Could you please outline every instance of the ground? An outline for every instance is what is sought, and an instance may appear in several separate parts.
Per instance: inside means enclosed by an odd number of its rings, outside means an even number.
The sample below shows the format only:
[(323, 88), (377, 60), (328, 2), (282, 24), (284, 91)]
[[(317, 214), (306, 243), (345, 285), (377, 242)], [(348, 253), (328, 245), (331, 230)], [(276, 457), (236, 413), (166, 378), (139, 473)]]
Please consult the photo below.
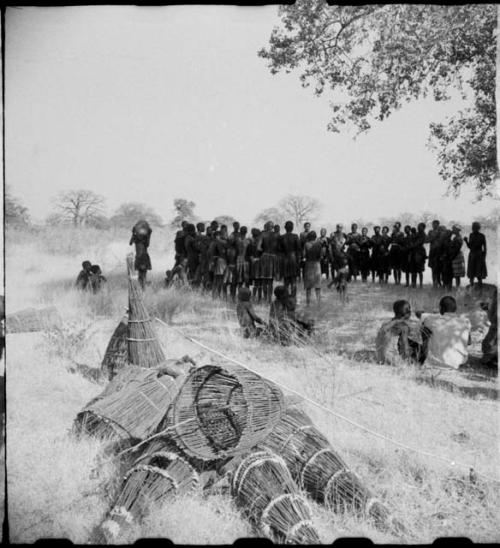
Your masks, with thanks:
[[(372, 357), (377, 326), (391, 315), (391, 303), (397, 298), (409, 298), (414, 309), (435, 310), (441, 294), (426, 286), (423, 291), (357, 282), (349, 285), (349, 303), (342, 305), (334, 292), (324, 288), (316, 335), (310, 343), (285, 347), (240, 338), (234, 306), (195, 293), (161, 289), (162, 273), (156, 270), (145, 296), (150, 311), (169, 325), (156, 324), (157, 332), (167, 357), (192, 356), (198, 364), (220, 363), (220, 358), (184, 339), (183, 334), (244, 363), (264, 375), (287, 386), (335, 411), (335, 417), (303, 401), (301, 405), (365, 484), (393, 510), (395, 516), (407, 525), (408, 532), (402, 539), (383, 532), (349, 514), (336, 516), (313, 504), (315, 522), (323, 543), (345, 536), (368, 536), (376, 542), (428, 543), (442, 536), (466, 536), (476, 542), (500, 541), (499, 426), (498, 386), (496, 378), (470, 371), (446, 379), (408, 366), (390, 367), (375, 364)], [(71, 425), (78, 411), (104, 388), (102, 384), (81, 374), (81, 363), (97, 371), (108, 341), (127, 304), (124, 253), (127, 247), (113, 241), (100, 251), (82, 238), (85, 253), (69, 248), (63, 256), (23, 240), (7, 245), (7, 314), (31, 306), (57, 305), (65, 326), (55, 333), (15, 333), (7, 335), (7, 418), (8, 510), (11, 543), (31, 542), (41, 537), (67, 538), (78, 543), (90, 542), (92, 531), (108, 509), (116, 476), (115, 462), (101, 458), (101, 443), (88, 439), (76, 440), (71, 434)], [(129, 543), (140, 537), (167, 537), (178, 543), (231, 543), (237, 538), (255, 535), (229, 499), (222, 496), (198, 497), (179, 498), (153, 510), (143, 524), (120, 541)], [(71, 288), (82, 259), (98, 260), (109, 280), (105, 291), (100, 296), (80, 295)], [(482, 315), (478, 311), (474, 334), (476, 346), (482, 335)], [(463, 292), (458, 295), (461, 308), (467, 304)], [(260, 306), (257, 313), (267, 318), (267, 308)]]

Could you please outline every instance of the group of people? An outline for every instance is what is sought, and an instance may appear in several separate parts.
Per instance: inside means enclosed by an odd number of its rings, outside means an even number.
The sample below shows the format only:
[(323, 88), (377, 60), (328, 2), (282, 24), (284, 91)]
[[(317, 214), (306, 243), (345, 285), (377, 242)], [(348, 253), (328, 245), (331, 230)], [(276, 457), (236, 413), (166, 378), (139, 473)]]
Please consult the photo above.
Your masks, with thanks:
[[(399, 300), (393, 303), (394, 317), (380, 326), (376, 340), (377, 362), (395, 364), (401, 359), (419, 364), (457, 369), (469, 362), (468, 346), (471, 342), (471, 322), (467, 314), (458, 314), (456, 300), (453, 296), (447, 295), (441, 298), (439, 305), (439, 314), (427, 313), (423, 311), (415, 311), (415, 318), (411, 317), (412, 312), (410, 303), (405, 300)], [(497, 295), (496, 289), (487, 308), (490, 326), (482, 342), (482, 366), (498, 368)]]
[(78, 275), (75, 284), (77, 289), (83, 291), (89, 291), (93, 293), (97, 293), (102, 289), (102, 284), (107, 281), (101, 270), (100, 266), (97, 264), (93, 265), (90, 261), (86, 260), (82, 262), (82, 269)]
[[(286, 221), (283, 233), (280, 226), (268, 221), (261, 230), (252, 227), (249, 234), (247, 228), (234, 221), (232, 232), (214, 220), (207, 228), (205, 223), (192, 224), (184, 221), (175, 238), (175, 263), (173, 269), (167, 271), (166, 282), (167, 286), (175, 282), (211, 290), (214, 297), (229, 296), (235, 301), (237, 287), (252, 287), (253, 300), (271, 302), (274, 281), (282, 282), (291, 296), (296, 294), (298, 280), (303, 280), (308, 305), (314, 288), (319, 303), (322, 277), (331, 278), (330, 287), (335, 284), (340, 293), (344, 292), (347, 282), (360, 278), (364, 283), (370, 278), (386, 284), (392, 274), (396, 285), (401, 285), (403, 274), (406, 287), (422, 287), (426, 261), (432, 272), (433, 285), (451, 291), (454, 280), (457, 288), (466, 274), (472, 286), (476, 280), (479, 287), (487, 276), (486, 259), (486, 240), (479, 223), (473, 222), (470, 237), (462, 237), (460, 225), (453, 225), (450, 230), (435, 220), (427, 233), (425, 223), (419, 223), (417, 227), (405, 226), (402, 230), (401, 223), (395, 222), (391, 232), (387, 226), (374, 226), (372, 236), (364, 226), (359, 233), (357, 223), (351, 224), (351, 231), (346, 234), (339, 223), (329, 237), (323, 227), (318, 236), (309, 223), (304, 223), (304, 230), (299, 234), (294, 233), (294, 222)], [(469, 249), (468, 265), (466, 270), (463, 249), (465, 244)], [(429, 254), (425, 246), (429, 244)]]

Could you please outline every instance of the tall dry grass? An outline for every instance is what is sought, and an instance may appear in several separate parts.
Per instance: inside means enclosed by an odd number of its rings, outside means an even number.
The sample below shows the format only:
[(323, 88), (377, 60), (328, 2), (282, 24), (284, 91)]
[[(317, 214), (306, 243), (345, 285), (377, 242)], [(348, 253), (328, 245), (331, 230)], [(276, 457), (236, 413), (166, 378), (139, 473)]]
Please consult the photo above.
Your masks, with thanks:
[[(498, 477), (499, 401), (468, 397), (415, 382), (420, 372), (414, 368), (379, 366), (369, 359), (376, 330), (382, 320), (392, 315), (391, 306), (394, 299), (409, 297), (413, 308), (434, 309), (441, 295), (427, 287), (424, 291), (357, 283), (349, 285), (350, 301), (342, 305), (334, 292), (325, 291), (318, 315), (317, 333), (309, 343), (285, 347), (240, 337), (234, 306), (191, 291), (182, 292), (162, 288), (163, 271), (154, 270), (144, 297), (150, 312), (172, 326), (155, 324), (167, 357), (192, 356), (199, 365), (220, 362), (221, 358), (185, 340), (178, 331), (241, 361), (262, 374), (293, 389), (351, 419), (404, 444), (442, 456), (447, 463), (395, 446), (307, 403), (301, 404), (351, 467), (408, 528), (408, 535), (400, 539), (379, 531), (350, 514), (335, 516), (314, 504), (315, 520), (322, 542), (329, 543), (342, 536), (367, 536), (378, 542), (430, 542), (441, 536), (466, 536), (477, 542), (499, 541), (498, 518), (500, 499), (499, 485), (480, 476), (472, 481), (468, 470), (449, 463), (459, 460), (471, 465), (475, 472)], [(124, 263), (104, 271), (109, 281), (102, 295), (83, 295), (72, 289), (81, 257), (49, 255), (28, 241), (7, 247), (7, 310), (46, 304), (56, 304), (66, 324), (55, 334), (10, 334), (7, 340), (7, 451), (10, 541), (27, 543), (41, 537), (64, 537), (80, 544), (91, 540), (93, 530), (108, 509), (117, 473), (115, 461), (102, 459), (103, 445), (88, 439), (75, 440), (69, 432), (77, 412), (103, 389), (101, 385), (74, 372), (74, 361), (98, 370), (107, 343), (128, 302)], [(143, 524), (119, 540), (127, 544), (141, 537), (167, 537), (179, 543), (232, 543), (237, 537), (254, 535), (227, 496), (180, 498), (154, 508)], [(267, 318), (267, 306), (256, 306), (258, 314)], [(120, 249), (121, 244), (109, 243), (110, 248)], [(300, 291), (299, 306), (304, 302)]]

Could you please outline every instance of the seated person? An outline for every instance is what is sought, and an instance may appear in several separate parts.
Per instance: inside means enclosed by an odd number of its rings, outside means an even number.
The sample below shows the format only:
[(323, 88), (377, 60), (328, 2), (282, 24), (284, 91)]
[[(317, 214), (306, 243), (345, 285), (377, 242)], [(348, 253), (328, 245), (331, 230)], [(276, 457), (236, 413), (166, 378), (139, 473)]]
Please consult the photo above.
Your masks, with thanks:
[(498, 368), (498, 328), (497, 305), (497, 291), (496, 287), (492, 297), (492, 300), (488, 307), (488, 319), (490, 322), (490, 326), (486, 335), (481, 344), (483, 356), (481, 362), (483, 365), (494, 368)]
[(420, 322), (411, 319), (411, 307), (408, 301), (404, 300), (398, 300), (393, 303), (394, 318), (384, 323), (379, 330), (376, 340), (376, 347), (377, 359), (379, 363), (396, 364), (402, 360), (409, 360), (416, 363), (422, 363), (425, 358), (423, 351), (423, 341)]
[(440, 314), (422, 314), (424, 338), (424, 344), (427, 348), (425, 364), (434, 366), (447, 367), (457, 369), (468, 361), (468, 351), (467, 347), (470, 343), (471, 322), (467, 316), (456, 314), (457, 306), (455, 298), (451, 296), (444, 296), (440, 301), (439, 306)]
[(265, 322), (256, 314), (250, 301), (251, 293), (250, 289), (245, 287), (240, 287), (238, 291), (238, 301), (236, 309), (238, 319), (240, 326), (242, 329), (244, 338), (251, 338), (259, 336), (263, 329), (256, 327), (255, 323), (262, 324)]
[(187, 265), (187, 258), (181, 258), (179, 263), (171, 270), (166, 270), (165, 287), (168, 288), (173, 285), (177, 287), (181, 287), (188, 284), (187, 271), (186, 273)]
[(269, 319), (269, 335), (274, 339), (282, 343), (288, 342), (289, 340), (290, 325), (288, 321), (288, 292), (284, 285), (277, 285), (274, 290), (275, 300), (270, 304)]
[(107, 281), (103, 275), (99, 265), (91, 265), (90, 271), (90, 275), (89, 280), (90, 289), (95, 293), (100, 291), (102, 283)]
[(92, 272), (91, 271), (92, 265), (90, 261), (87, 260), (82, 262), (82, 271), (78, 275), (75, 285), (78, 290), (83, 290), (90, 289), (89, 283)]
[(292, 330), (300, 337), (311, 336), (313, 332), (315, 321), (311, 314), (308, 310), (304, 310), (296, 311), (296, 300), (295, 296), (289, 296), (287, 302), (287, 319)]

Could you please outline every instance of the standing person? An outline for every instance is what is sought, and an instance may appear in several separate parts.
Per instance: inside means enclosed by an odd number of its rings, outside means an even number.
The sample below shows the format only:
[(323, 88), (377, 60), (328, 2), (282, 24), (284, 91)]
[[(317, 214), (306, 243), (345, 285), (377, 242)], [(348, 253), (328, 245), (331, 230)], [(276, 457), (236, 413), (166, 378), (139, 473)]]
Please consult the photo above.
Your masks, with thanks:
[(429, 243), (429, 258), (428, 263), (432, 273), (433, 287), (436, 288), (441, 285), (441, 276), (439, 268), (439, 257), (440, 249), (439, 251), (441, 233), (439, 220), (432, 220), (432, 228), (427, 235), (427, 243)]
[(222, 229), (223, 224), (220, 230), (215, 233), (215, 240), (213, 248), (214, 281), (212, 293), (213, 298), (217, 297), (221, 298), (224, 289), (224, 296), (227, 300), (227, 296), (225, 282), (225, 278), (227, 275), (227, 242), (224, 231)]
[(260, 257), (260, 271), (263, 284), (264, 299), (271, 304), (273, 292), (273, 282), (278, 279), (278, 256), (277, 258), (279, 237), (274, 231), (274, 224), (269, 220), (265, 225), (258, 244), (258, 249), (262, 254)]
[(261, 235), (260, 230), (256, 228), (252, 228), (251, 231), (252, 237), (247, 247), (246, 255), (249, 265), (249, 275), (250, 281), (253, 287), (252, 294), (252, 299), (260, 304), (262, 297), (262, 284), (260, 270), (260, 253), (258, 250), (258, 243)]
[(405, 286), (409, 288), (410, 282), (410, 261), (414, 238), (412, 234), (412, 229), (410, 225), (406, 225), (404, 228), (404, 238), (402, 239), (401, 260), (402, 271), (405, 273)]
[(147, 271), (152, 269), (151, 261), (147, 250), (150, 244), (150, 239), (152, 231), (147, 221), (141, 220), (136, 223), (132, 229), (132, 236), (130, 240), (129, 245), (135, 244), (135, 258), (134, 267), (137, 272), (138, 270), (138, 277), (140, 285), (144, 289), (146, 282)]
[(208, 265), (208, 249), (210, 242), (209, 234), (210, 226), (205, 235), (205, 223), (199, 222), (196, 226), (197, 231), (196, 236), (196, 246), (198, 253), (198, 265), (195, 277), (195, 285), (200, 286), (203, 290), (207, 288), (209, 263)]
[(188, 222), (184, 220), (181, 223), (181, 229), (177, 232), (174, 240), (175, 256), (175, 262), (174, 267), (181, 262), (182, 259), (186, 257), (185, 239), (187, 232), (187, 228)]
[(217, 232), (212, 229), (213, 223), (207, 230), (208, 243), (207, 254), (207, 264), (208, 268), (207, 273), (207, 289), (212, 291), (212, 295), (214, 290), (215, 280), (215, 264), (216, 240), (216, 236)]
[[(303, 226), (305, 230), (301, 232), (299, 236), (301, 247), (301, 253), (303, 254), (305, 244), (307, 240), (310, 233), (310, 229), (311, 225), (309, 222), (305, 222)], [(299, 272), (299, 278), (301, 275), (303, 280), (304, 276), (304, 266), (303, 262), (300, 263)]]
[(299, 238), (297, 234), (293, 233), (294, 225), (292, 221), (287, 221), (285, 224), (285, 234), (280, 237), (280, 248), (283, 254), (283, 267), (284, 285), (289, 295), (296, 297), (296, 282), (298, 274), (299, 263), (301, 255), (301, 247)]
[(226, 287), (230, 288), (231, 301), (235, 302), (236, 298), (236, 291), (238, 284), (237, 267), (238, 243), (240, 239), (240, 224), (236, 220), (233, 224), (233, 232), (228, 236), (227, 243), (227, 272)]
[(198, 268), (199, 262), (199, 249), (198, 251), (196, 228), (194, 224), (188, 223), (185, 229), (186, 233), (184, 243), (187, 261), (187, 276), (188, 282), (191, 286), (194, 282)]
[(401, 222), (396, 222), (393, 228), (393, 231), (391, 237), (391, 246), (389, 252), (389, 265), (392, 269), (396, 285), (400, 285), (401, 281), (402, 261), (403, 244), (404, 236), (400, 229), (401, 225)]
[(359, 273), (359, 255), (360, 249), (359, 245), (360, 235), (358, 232), (358, 225), (354, 222), (351, 226), (351, 232), (347, 236), (347, 255), (349, 266), (349, 276), (354, 278), (355, 282)]
[(380, 233), (381, 227), (377, 224), (374, 228), (374, 233), (371, 239), (371, 244), (372, 252), (370, 264), (372, 278), (372, 282), (375, 282), (375, 278), (377, 275), (379, 279), (379, 283), (383, 283), (383, 274), (381, 266), (381, 255), (382, 251), (383, 243), (382, 235)]
[(452, 232), (451, 243), (452, 274), (457, 288), (460, 286), (461, 278), (465, 276), (466, 273), (464, 256), (462, 251), (463, 241), (461, 234), (461, 227), (458, 225), (453, 225), (451, 232)]
[(239, 237), (236, 242), (236, 249), (237, 253), (236, 260), (236, 275), (238, 288), (244, 285), (249, 288), (249, 263), (247, 257), (247, 250), (250, 240), (247, 236), (247, 226), (241, 226)]
[(274, 226), (274, 231), (278, 238), (277, 261), (277, 275), (276, 279), (282, 282), (283, 278), (284, 258), (283, 252), (279, 243), (281, 236), (280, 229), (280, 225), (276, 224)]
[(472, 222), (472, 232), (468, 239), (464, 236), (464, 241), (469, 249), (469, 253), (467, 271), (467, 276), (470, 281), (471, 288), (473, 287), (474, 279), (477, 279), (479, 288), (482, 288), (482, 280), (487, 277), (486, 256), (487, 250), (486, 243), (486, 239), (483, 233), (480, 232), (481, 226), (479, 222)]
[(389, 226), (382, 226), (382, 242), (380, 256), (380, 260), (381, 270), (383, 273), (383, 282), (387, 284), (391, 269), (390, 264), (389, 250), (391, 245), (392, 239), (389, 233)]
[(359, 268), (361, 275), (362, 281), (365, 282), (367, 281), (370, 270), (370, 249), (372, 246), (371, 240), (368, 236), (368, 229), (364, 226), (361, 231), (361, 235), (359, 238), (359, 252), (358, 256)]
[(439, 266), (441, 277), (441, 281), (445, 291), (452, 291), (453, 276), (452, 261), (453, 256), (452, 241), (452, 233), (450, 230), (441, 228), (439, 260)]
[(316, 298), (318, 307), (320, 303), (321, 293), (321, 269), (320, 265), (321, 253), (321, 243), (317, 241), (315, 231), (311, 231), (308, 236), (308, 239), (304, 245), (303, 256), (305, 260), (304, 269), (304, 287), (306, 291), (306, 306), (310, 306), (311, 294), (311, 289), (315, 289)]
[(425, 269), (425, 263), (427, 256), (424, 245), (426, 241), (426, 235), (425, 230), (426, 226), (425, 223), (419, 223), (417, 227), (417, 233), (414, 235), (412, 247), (410, 253), (410, 268), (412, 284), (412, 288), (416, 288), (417, 276), (418, 274), (420, 288), (423, 288), (423, 273)]
[(321, 267), (321, 274), (324, 275), (328, 281), (329, 275), (330, 264), (329, 257), (329, 240), (327, 236), (327, 232), (325, 228), (321, 228), (320, 233), (319, 241), (321, 244), (321, 259), (320, 263)]
[(333, 283), (333, 280), (338, 276), (338, 271), (341, 267), (341, 259), (344, 254), (347, 242), (347, 238), (343, 231), (343, 224), (336, 224), (336, 231), (331, 234), (330, 239), (330, 258), (332, 266), (332, 281), (329, 286)]

